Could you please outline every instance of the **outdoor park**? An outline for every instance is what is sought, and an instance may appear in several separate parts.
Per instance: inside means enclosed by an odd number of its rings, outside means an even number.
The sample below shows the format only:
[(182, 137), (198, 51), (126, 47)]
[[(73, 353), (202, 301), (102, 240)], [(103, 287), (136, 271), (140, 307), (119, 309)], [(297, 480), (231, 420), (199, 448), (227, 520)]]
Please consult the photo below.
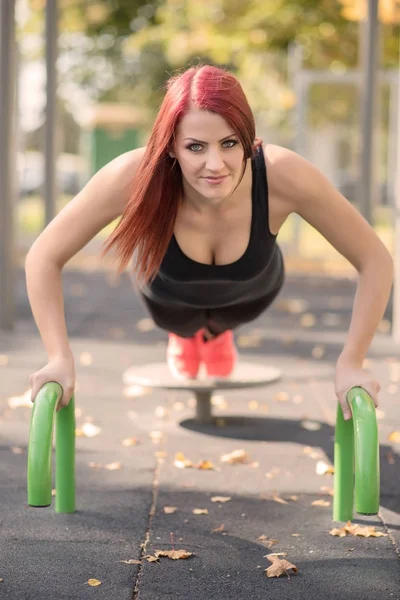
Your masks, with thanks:
[[(400, 600), (400, 299), (397, 293), (400, 191), (400, 5), (398, 0), (259, 1), (123, 0), (9, 0), (0, 4), (0, 336), (0, 598), (36, 600), (108, 599), (131, 600), (185, 599), (192, 595), (207, 600), (298, 599), (316, 596), (326, 599)], [(175, 219), (148, 218), (150, 244), (134, 247), (127, 263), (118, 271), (118, 246), (102, 254), (110, 235), (135, 227), (133, 194), (160, 176), (159, 163), (170, 165), (159, 196), (169, 208), (172, 177), (179, 173), (185, 201)], [(266, 309), (245, 317), (251, 303), (219, 300), (238, 296), (247, 283), (265, 275), (264, 286), (279, 276), (275, 249), (262, 272), (253, 277), (252, 267), (269, 248), (280, 248), (284, 266), (278, 287), (271, 288)], [(250, 128), (236, 88), (221, 70), (237, 78), (254, 116), (256, 138), (262, 140), (231, 197), (209, 173), (236, 171)], [(173, 143), (156, 162), (148, 152), (142, 162), (130, 157), (163, 143), (159, 109), (185, 96), (184, 78), (194, 67), (190, 99), (174, 130)], [(157, 264), (154, 251), (168, 226), (167, 252), (158, 264), (159, 276), (139, 293), (134, 271)], [(200, 131), (190, 146), (203, 148), (188, 159), (179, 145), (184, 130)], [(218, 372), (218, 351), (233, 361), (229, 373)], [(242, 143), (231, 147), (219, 143), (231, 128)], [(230, 328), (218, 320), (239, 309), (239, 317)], [(185, 314), (205, 315), (200, 331), (193, 325)], [(196, 362), (195, 376), (177, 371)], [(265, 239), (255, 241), (265, 215)], [(201, 170), (206, 187), (192, 177)], [(220, 341), (233, 331), (231, 346)], [(234, 114), (240, 114), (241, 126), (236, 132)], [(221, 112), (212, 109), (215, 92)], [(224, 121), (224, 97), (230, 100)], [(200, 358), (187, 354), (196, 347)]]

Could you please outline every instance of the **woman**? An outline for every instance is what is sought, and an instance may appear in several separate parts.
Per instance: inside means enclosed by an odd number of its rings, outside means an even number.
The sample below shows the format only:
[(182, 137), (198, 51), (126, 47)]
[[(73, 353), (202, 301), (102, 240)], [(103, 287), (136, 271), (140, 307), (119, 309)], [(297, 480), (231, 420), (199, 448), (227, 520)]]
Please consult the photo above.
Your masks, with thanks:
[(393, 267), (391, 256), (369, 225), (352, 206), (313, 165), (295, 153), (279, 146), (265, 145), (255, 136), (254, 118), (240, 84), (232, 74), (210, 65), (199, 65), (171, 78), (147, 146), (121, 155), (95, 174), (85, 187), (49, 224), (32, 246), (26, 260), (27, 289), (33, 313), (49, 357), (48, 365), (31, 376), (32, 400), (43, 384), (51, 380), (58, 381), (64, 390), (59, 409), (68, 404), (75, 385), (74, 363), (68, 339), (63, 311), (61, 271), (65, 263), (105, 226), (122, 214), (119, 223), (106, 244), (104, 253), (115, 247), (121, 272), (133, 257), (134, 275), (139, 284), (139, 292), (156, 324), (169, 332), (167, 355), (169, 366), (177, 376), (195, 377), (202, 360), (210, 376), (225, 377), (232, 372), (237, 357), (232, 330), (256, 317), (269, 306), (281, 289), (284, 279), (283, 259), (275, 238), (290, 213), (297, 213), (318, 230), (360, 273), (348, 337), (336, 365), (335, 390), (346, 420), (352, 417), (345, 394), (354, 385), (364, 386), (378, 406), (379, 383), (361, 368), (370, 343), (386, 307), (392, 283)]

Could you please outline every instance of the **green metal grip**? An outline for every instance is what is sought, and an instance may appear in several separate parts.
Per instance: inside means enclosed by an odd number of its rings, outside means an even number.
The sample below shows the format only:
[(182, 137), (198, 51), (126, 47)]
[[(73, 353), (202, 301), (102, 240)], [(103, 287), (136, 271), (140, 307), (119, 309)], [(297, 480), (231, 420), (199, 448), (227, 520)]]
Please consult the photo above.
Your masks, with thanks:
[(334, 454), (334, 487), (333, 520), (338, 521), (347, 521), (353, 519), (353, 503), (355, 497), (355, 509), (358, 514), (369, 515), (377, 514), (379, 510), (380, 494), (380, 474), (378, 429), (375, 408), (373, 401), (367, 392), (362, 387), (355, 387), (348, 391), (347, 396), (352, 413), (352, 419), (345, 422), (340, 404), (338, 404), (336, 424)]
[(52, 502), (52, 460), (53, 432), (54, 420), (56, 420), (56, 496), (55, 509), (56, 513), (71, 513), (75, 511), (75, 404), (73, 395), (67, 407), (56, 412), (57, 405), (62, 395), (62, 387), (57, 383), (51, 382), (44, 385), (39, 391), (35, 399), (32, 411), (28, 452), (27, 478), (28, 498), (28, 504), (33, 507), (49, 507)]

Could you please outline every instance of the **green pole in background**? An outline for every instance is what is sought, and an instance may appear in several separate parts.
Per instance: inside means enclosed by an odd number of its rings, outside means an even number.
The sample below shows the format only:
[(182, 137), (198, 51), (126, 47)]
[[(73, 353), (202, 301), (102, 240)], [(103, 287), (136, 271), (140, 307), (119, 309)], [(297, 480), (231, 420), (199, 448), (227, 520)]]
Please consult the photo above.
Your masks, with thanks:
[(338, 403), (335, 435), (334, 458), (335, 473), (334, 478), (334, 489), (333, 520), (338, 521), (347, 521), (353, 519), (354, 498), (355, 496), (355, 509), (358, 514), (369, 515), (377, 514), (379, 510), (380, 492), (380, 475), (378, 430), (374, 403), (368, 393), (360, 387), (354, 387), (349, 391), (347, 396), (352, 413), (352, 419), (348, 421), (344, 420), (341, 407)]
[(54, 421), (56, 418), (56, 505), (55, 509), (57, 513), (70, 513), (75, 511), (75, 404), (73, 396), (68, 405), (56, 413), (57, 406), (62, 394), (62, 388), (58, 383), (52, 382), (44, 385), (37, 394), (32, 411), (28, 455), (27, 481), (28, 489), (28, 504), (33, 507), (49, 507), (52, 502), (52, 461), (53, 431)]

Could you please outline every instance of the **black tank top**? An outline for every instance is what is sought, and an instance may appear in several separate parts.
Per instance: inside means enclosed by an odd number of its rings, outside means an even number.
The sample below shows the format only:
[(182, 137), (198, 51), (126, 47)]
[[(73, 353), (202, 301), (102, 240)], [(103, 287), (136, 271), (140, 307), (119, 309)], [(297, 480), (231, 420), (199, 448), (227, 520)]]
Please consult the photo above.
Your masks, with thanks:
[(260, 145), (251, 160), (252, 176), (252, 213), (250, 238), (246, 251), (237, 261), (224, 265), (208, 265), (191, 259), (183, 253), (173, 234), (158, 273), (153, 282), (147, 285), (141, 290), (144, 295), (157, 302), (167, 305), (186, 306), (211, 309), (256, 300), (275, 292), (281, 287), (284, 277), (284, 267), (282, 254), (276, 242), (276, 236), (269, 231), (268, 189), (266, 168), (263, 150)]

